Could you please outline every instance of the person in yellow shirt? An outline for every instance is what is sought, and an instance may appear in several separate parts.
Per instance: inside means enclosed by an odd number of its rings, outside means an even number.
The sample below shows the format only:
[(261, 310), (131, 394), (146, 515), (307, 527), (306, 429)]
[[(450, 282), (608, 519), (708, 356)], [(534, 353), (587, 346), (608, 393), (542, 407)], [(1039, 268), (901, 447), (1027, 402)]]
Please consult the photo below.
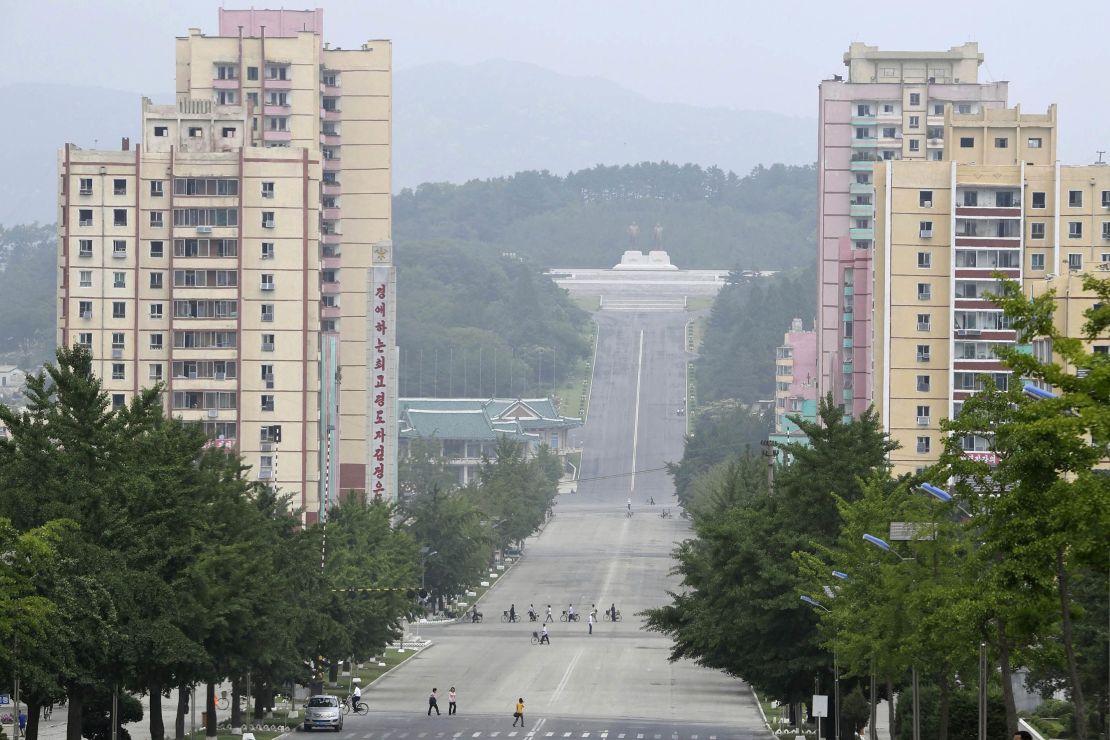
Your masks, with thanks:
[(524, 702), (523, 697), (519, 698), (515, 706), (514, 717), (514, 727), (516, 726), (518, 719), (521, 727), (524, 727)]

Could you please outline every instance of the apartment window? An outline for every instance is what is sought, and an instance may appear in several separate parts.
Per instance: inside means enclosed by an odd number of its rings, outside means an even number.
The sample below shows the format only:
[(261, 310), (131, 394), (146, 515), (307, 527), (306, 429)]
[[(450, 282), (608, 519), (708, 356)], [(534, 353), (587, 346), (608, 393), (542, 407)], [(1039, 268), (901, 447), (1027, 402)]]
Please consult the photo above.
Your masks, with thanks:
[(112, 406), (113, 410), (118, 410), (123, 409), (126, 403), (126, 399), (125, 394), (112, 394)]
[(918, 392), (930, 392), (930, 376), (926, 375), (918, 375), (916, 378), (916, 387)]
[(92, 301), (79, 301), (79, 314), (82, 319), (91, 319), (93, 310)]
[(1030, 137), (1027, 142), (1028, 148), (1033, 149), (1037, 149), (1042, 148), (1042, 137)]
[(933, 226), (931, 221), (920, 221), (919, 226), (920, 238), (932, 238), (932, 226)]
[(1003, 149), (1008, 148), (1008, 137), (996, 137), (994, 140), (994, 144), (995, 148)]
[(1079, 239), (1083, 237), (1082, 222), (1076, 221), (1068, 222), (1068, 237), (1072, 239)]
[(152, 258), (162, 258), (164, 255), (164, 242), (160, 241), (151, 241), (149, 249), (151, 259)]
[(93, 222), (93, 213), (92, 209), (79, 209), (79, 226), (92, 226)]
[(1105, 222), (1105, 220), (1102, 224), (1102, 238), (1105, 240), (1110, 238), (1110, 222)]
[(916, 350), (916, 358), (918, 362), (928, 362), (930, 359), (930, 349), (929, 345), (917, 345)]
[(960, 137), (960, 148), (973, 148), (975, 143), (973, 137)]
[(920, 116), (914, 115), (909, 117), (909, 122), (908, 126), (912, 129), (916, 129), (920, 127)]
[(163, 303), (151, 303), (149, 306), (149, 318), (159, 320), (163, 318)]
[(261, 290), (266, 291), (274, 291), (274, 274), (265, 273), (261, 275)]
[(126, 226), (128, 222), (126, 209), (113, 209), (113, 224), (116, 226)]
[(164, 126), (154, 126), (154, 137), (168, 137), (168, 127)]
[(930, 405), (916, 405), (916, 415), (919, 424), (928, 424), (931, 414), (930, 414)]
[(111, 342), (112, 349), (122, 352), (125, 346), (125, 336), (123, 332), (113, 332), (111, 336), (112, 337)]
[(152, 350), (163, 350), (163, 335), (160, 333), (152, 333), (150, 336), (150, 341), (149, 348)]
[(275, 334), (261, 334), (261, 349), (265, 352), (273, 352), (275, 344)]
[(896, 127), (883, 127), (882, 132), (882, 138), (896, 138)]
[(933, 104), (932, 112), (933, 110), (933, 115), (938, 116), (942, 116), (944, 113), (944, 103)]
[(148, 378), (158, 381), (163, 380), (163, 367), (161, 363), (152, 363), (148, 365)]
[(1046, 206), (1046, 192), (1033, 192), (1031, 200), (1031, 208), (1038, 209), (1044, 209)]
[(918, 436), (916, 439), (916, 444), (917, 452), (921, 454), (926, 454), (930, 452), (931, 441), (929, 436)]
[(917, 327), (918, 331), (929, 331), (931, 328), (931, 314), (924, 313), (922, 314), (917, 314)]
[(917, 295), (919, 300), (929, 300), (931, 297), (931, 285), (928, 283), (919, 283), (917, 286)]
[(275, 183), (271, 181), (263, 181), (261, 184), (261, 194), (263, 198), (274, 198), (274, 187)]
[(1068, 267), (1069, 271), (1082, 271), (1082, 255), (1078, 253), (1068, 253)]
[(1030, 239), (1045, 239), (1045, 223), (1037, 223), (1035, 222), (1030, 224)]
[(158, 180), (154, 180), (150, 182), (150, 197), (163, 197), (164, 193), (164, 181)]
[(995, 194), (995, 206), (1009, 208), (1016, 206), (1016, 193), (1009, 191), (1000, 191)]
[(259, 68), (255, 66), (247, 66), (247, 79), (250, 80), (257, 81), (259, 78)]
[(929, 190), (919, 191), (919, 206), (923, 208), (933, 208), (933, 191)]
[(125, 367), (124, 363), (112, 363), (112, 380), (125, 380)]
[(228, 139), (231, 138), (235, 138), (236, 134), (236, 127), (222, 127), (222, 138)]
[(267, 64), (265, 67), (266, 78), (272, 80), (286, 80), (290, 79), (289, 72), (289, 68), (287, 65)]
[(920, 140), (915, 139), (911, 139), (909, 142), (909, 150), (913, 152), (920, 151)]
[(1043, 271), (1045, 268), (1045, 255), (1042, 253), (1031, 253), (1030, 258), (1030, 269), (1034, 271)]
[(263, 211), (261, 217), (262, 227), (265, 228), (271, 229), (275, 227), (275, 212), (271, 211)]
[(164, 225), (164, 211), (150, 211), (150, 226), (153, 228), (162, 228)]
[(910, 93), (909, 98), (909, 105), (916, 106), (920, 105), (920, 93)]
[(83, 270), (79, 272), (79, 287), (88, 288), (92, 287), (92, 270)]
[(92, 239), (80, 239), (78, 243), (79, 249), (78, 257), (92, 257)]
[(274, 381), (273, 364), (263, 364), (261, 367), (261, 378), (267, 389), (272, 389), (274, 386)]
[(85, 333), (79, 333), (77, 343), (83, 348), (91, 351), (93, 341), (91, 332), (87, 332)]
[(274, 322), (274, 304), (265, 304), (261, 304), (261, 321), (266, 322)]
[(338, 86), (338, 76), (335, 72), (330, 72), (325, 74), (321, 77), (325, 86), (335, 87)]
[(126, 257), (127, 253), (127, 245), (126, 240), (113, 240), (113, 258), (122, 259)]
[[(238, 95), (237, 91), (225, 90), (219, 90), (216, 94), (216, 103), (219, 105), (238, 105)], [(223, 132), (231, 131), (233, 136), (234, 128), (229, 129), (225, 128)], [(229, 134), (224, 133), (225, 137)]]
[(164, 282), (164, 273), (160, 272), (151, 272), (149, 278), (149, 284), (151, 289), (162, 289)]
[(918, 268), (931, 268), (931, 253), (922, 251), (917, 253), (917, 264)]
[(122, 319), (126, 318), (126, 303), (121, 301), (115, 301), (113, 304), (113, 318), (118, 319)]
[(190, 138), (203, 138), (203, 129), (200, 127), (188, 127), (188, 134)]
[(973, 108), (971, 104), (960, 103), (962, 104), (957, 104), (957, 112), (961, 114), (969, 114), (973, 112)]
[(275, 396), (272, 394), (261, 394), (261, 410), (265, 412), (270, 412), (274, 411), (274, 400)]
[(93, 178), (79, 178), (79, 195), (91, 195), (93, 186)]
[(288, 125), (289, 119), (286, 117), (267, 117), (267, 128), (269, 131), (284, 132), (289, 130)]
[(273, 259), (275, 255), (275, 246), (273, 242), (261, 242), (261, 259)]
[(1068, 206), (1072, 208), (1081, 208), (1083, 205), (1083, 192), (1080, 190), (1070, 190), (1068, 194)]
[(126, 195), (127, 191), (127, 183), (126, 179), (120, 178), (113, 179), (113, 194), (119, 196)]
[(1101, 203), (1103, 207), (1110, 207), (1110, 190), (1101, 191)]
[(122, 271), (114, 271), (113, 274), (113, 288), (126, 288), (126, 273)]

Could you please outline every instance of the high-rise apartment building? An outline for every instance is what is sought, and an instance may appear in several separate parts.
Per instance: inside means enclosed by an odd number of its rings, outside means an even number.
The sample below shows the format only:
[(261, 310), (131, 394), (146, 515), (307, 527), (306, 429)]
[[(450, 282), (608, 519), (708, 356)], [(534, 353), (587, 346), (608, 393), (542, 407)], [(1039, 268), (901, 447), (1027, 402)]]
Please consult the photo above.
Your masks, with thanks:
[(945, 136), (944, 115), (949, 108), (966, 115), (1006, 106), (1007, 82), (978, 83), (978, 68), (984, 59), (973, 42), (942, 52), (887, 52), (855, 42), (844, 56), (848, 79), (837, 76), (820, 84), (818, 172), (818, 299), (817, 334), (820, 396), (830, 392), (849, 415), (859, 415), (872, 401), (872, 257), (875, 244), (875, 162), (910, 160), (937, 161), (952, 159), (955, 144)]
[(774, 430), (772, 441), (784, 442), (804, 436), (790, 417), (800, 417), (809, 421), (817, 420), (817, 375), (816, 334), (813, 330), (805, 330), (802, 319), (794, 318), (789, 331), (785, 332), (782, 345), (776, 348), (776, 379)]
[(323, 11), (220, 10), (218, 36), (205, 36), (197, 28), (177, 40), (177, 105), (144, 107), (144, 140), (133, 151), (91, 152), (67, 146), (60, 158), (62, 225), (60, 341), (90, 346), (115, 403), (158, 379), (167, 384), (167, 401), (173, 413), (202, 423), (221, 443), (236, 447), (261, 478), (272, 479), (304, 506), (310, 520), (342, 494), (395, 498), (396, 412), (395, 291), (391, 240), (391, 44), (374, 40), (347, 51), (323, 43)]
[[(902, 447), (890, 454), (896, 473), (909, 472), (936, 462), (942, 448), (941, 418), (955, 418), (964, 400), (981, 388), (986, 374), (1002, 389), (1020, 381), (996, 358), (995, 349), (1018, 342), (1007, 317), (985, 295), (998, 289), (997, 273), (1021, 282), (1030, 297), (1054, 288), (1058, 302), (1056, 320), (1063, 333), (1076, 336), (1095, 297), (1081, 290), (1083, 272), (1110, 270), (1110, 166), (1061, 166), (1056, 162), (1055, 107), (1044, 114), (1023, 114), (1018, 108), (962, 114), (947, 110), (944, 123), (945, 139), (952, 147), (949, 161), (927, 162), (890, 161), (876, 165), (876, 237), (874, 271), (875, 402), (886, 430)], [(974, 436), (962, 440), (968, 455), (990, 456), (987, 440)], [(1048, 360), (1053, 350), (1040, 340), (1025, 349)], [(1096, 351), (1110, 351), (1109, 341), (1094, 343)]]

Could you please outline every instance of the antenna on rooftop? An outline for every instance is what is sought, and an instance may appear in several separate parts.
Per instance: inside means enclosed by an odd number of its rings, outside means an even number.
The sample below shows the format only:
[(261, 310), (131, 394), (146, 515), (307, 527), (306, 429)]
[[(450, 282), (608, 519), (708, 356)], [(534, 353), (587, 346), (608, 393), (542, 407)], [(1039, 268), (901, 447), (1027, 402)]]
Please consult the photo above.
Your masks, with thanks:
[(1106, 152), (1106, 150), (1095, 150), (1098, 155), (1097, 165), (1098, 164), (1103, 164), (1103, 156)]

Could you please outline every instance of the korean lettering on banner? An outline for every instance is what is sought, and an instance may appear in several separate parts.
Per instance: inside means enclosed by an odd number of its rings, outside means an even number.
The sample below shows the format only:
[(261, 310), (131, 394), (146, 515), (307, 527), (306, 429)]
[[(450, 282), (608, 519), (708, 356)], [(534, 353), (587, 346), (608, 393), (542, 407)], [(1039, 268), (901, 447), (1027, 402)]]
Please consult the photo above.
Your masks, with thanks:
[(370, 471), (371, 494), (377, 500), (386, 494), (387, 429), (388, 387), (387, 383), (388, 369), (387, 356), (389, 349), (389, 319), (388, 302), (393, 298), (389, 293), (389, 268), (375, 267), (373, 273), (370, 320), (372, 328), (371, 337), (372, 371), (370, 375), (371, 413), (371, 432), (370, 449), (372, 461)]

